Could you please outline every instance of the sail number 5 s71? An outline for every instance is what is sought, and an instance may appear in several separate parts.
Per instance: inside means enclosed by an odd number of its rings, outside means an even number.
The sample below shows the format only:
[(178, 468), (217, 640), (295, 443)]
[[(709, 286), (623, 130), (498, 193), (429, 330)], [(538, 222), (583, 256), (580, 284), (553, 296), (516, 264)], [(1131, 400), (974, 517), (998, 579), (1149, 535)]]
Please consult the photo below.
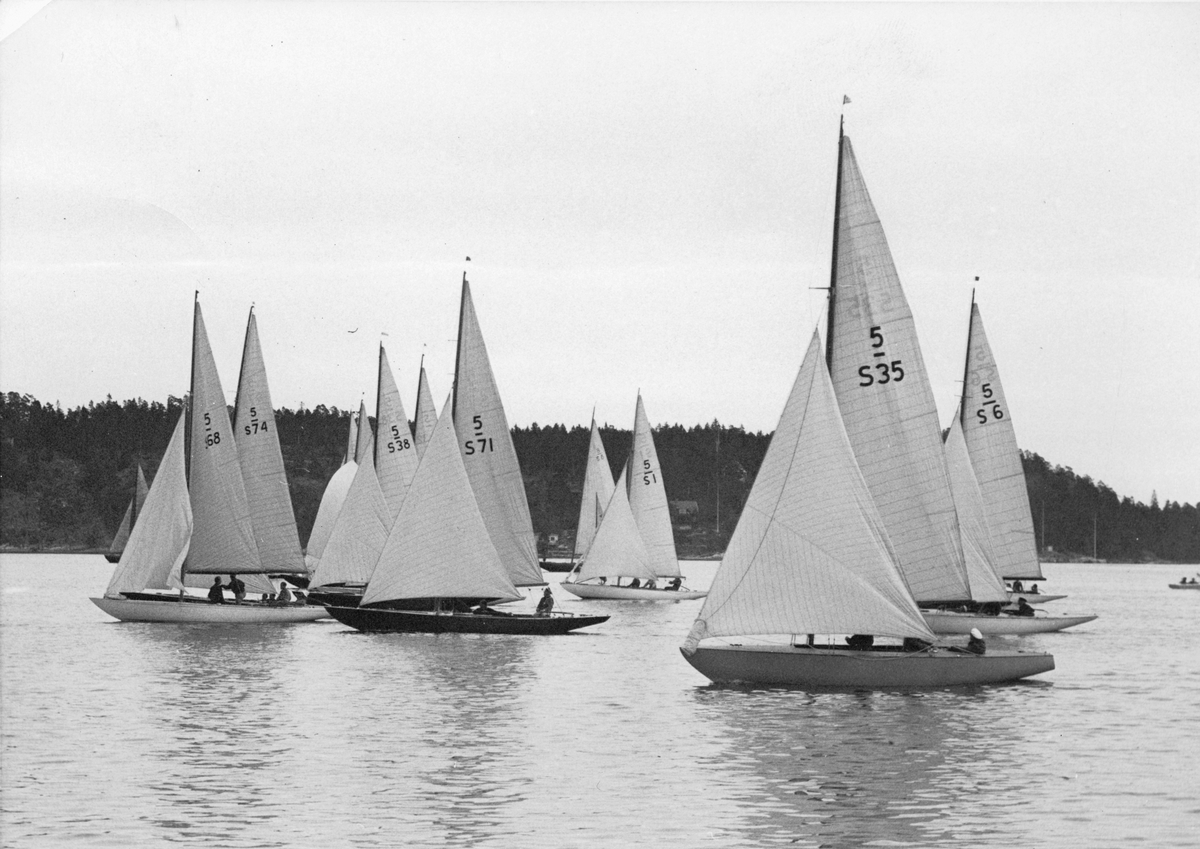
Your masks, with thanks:
[(900, 359), (888, 361), (886, 352), (882, 350), (884, 343), (884, 338), (880, 326), (871, 326), (869, 334), (871, 348), (875, 349), (871, 355), (879, 360), (859, 367), (857, 372), (860, 378), (859, 386), (866, 387), (876, 384), (884, 385), (893, 382), (899, 382), (904, 379), (905, 373)]
[(489, 452), (494, 452), (493, 438), (483, 436), (483, 424), (481, 416), (477, 415), (473, 417), (474, 431), (473, 438), (468, 440), (464, 443), (464, 452), (467, 456)]

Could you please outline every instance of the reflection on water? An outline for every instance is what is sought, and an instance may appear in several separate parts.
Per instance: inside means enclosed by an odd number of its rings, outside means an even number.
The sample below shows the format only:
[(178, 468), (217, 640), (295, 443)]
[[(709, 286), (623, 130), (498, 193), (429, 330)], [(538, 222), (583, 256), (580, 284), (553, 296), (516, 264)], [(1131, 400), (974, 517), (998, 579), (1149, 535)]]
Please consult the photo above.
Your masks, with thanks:
[(767, 841), (817, 846), (867, 845), (874, 841), (899, 846), (955, 845), (963, 840), (984, 844), (999, 835), (981, 814), (980, 803), (993, 788), (997, 768), (1013, 755), (999, 740), (1019, 738), (1016, 716), (1004, 710), (1008, 688), (983, 688), (933, 693), (803, 693), (792, 691), (704, 687), (694, 692), (698, 715), (721, 726), (718, 733), (728, 744), (714, 764), (725, 770), (746, 813), (743, 827)]
[(278, 816), (270, 804), (274, 791), (267, 774), (277, 771), (287, 746), (278, 730), (287, 724), (289, 709), (279, 703), (278, 663), (295, 629), (275, 626), (224, 627), (207, 625), (164, 626), (151, 623), (129, 623), (119, 626), (123, 654), (131, 663), (130, 673), (140, 677), (146, 717), (162, 731), (148, 752), (162, 767), (160, 774), (146, 786), (163, 807), (155, 822), (165, 837), (228, 845), (251, 829), (270, 829)]
[[(240, 628), (114, 623), (86, 599), (102, 591), (112, 570), (101, 557), (0, 557), (0, 686), (2, 839), (6, 848), (119, 847), (177, 844), (230, 847), (311, 846), (667, 847), (860, 846), (1076, 847), (1193, 846), (1200, 811), (1193, 774), (1200, 751), (1200, 667), (1195, 662), (1200, 595), (1165, 588), (1181, 572), (1161, 567), (1047, 567), (1076, 610), (1098, 610), (1102, 619), (1073, 631), (1013, 639), (1008, 644), (1055, 652), (1058, 668), (1041, 683), (910, 694), (821, 693), (712, 687), (680, 657), (678, 648), (700, 604), (615, 604), (562, 600), (568, 610), (609, 612), (613, 619), (591, 632), (556, 638), (453, 635), (363, 635), (332, 622)], [(706, 586), (717, 564), (689, 564), (690, 584)]]

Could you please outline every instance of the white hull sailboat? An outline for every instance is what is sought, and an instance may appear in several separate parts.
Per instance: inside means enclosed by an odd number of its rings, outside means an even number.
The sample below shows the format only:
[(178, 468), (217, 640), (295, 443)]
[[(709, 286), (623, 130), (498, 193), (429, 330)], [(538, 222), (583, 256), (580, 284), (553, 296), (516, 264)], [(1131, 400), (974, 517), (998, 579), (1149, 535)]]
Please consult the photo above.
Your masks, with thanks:
[[(221, 574), (244, 576), (247, 588), (267, 595), (275, 590), (266, 573), (283, 571), (295, 574), (304, 571), (284, 479), (281, 460), (270, 453), (279, 451), (253, 315), (249, 324), (239, 395), (247, 454), (246, 465), (242, 464), (197, 299), (194, 309), (191, 392), (146, 500), (140, 521), (136, 524), (103, 598), (91, 599), (101, 610), (122, 621), (153, 622), (254, 624), (308, 621), (324, 616), (323, 611), (297, 603), (246, 602), (214, 603), (188, 595), (184, 587), (206, 587), (210, 578), (219, 583)], [(250, 486), (270, 507), (255, 528), (254, 515), (265, 505), (250, 506), (242, 470), (265, 477)], [(248, 440), (254, 436), (260, 437), (257, 447)], [(179, 590), (178, 594), (166, 595), (161, 590)], [(263, 550), (270, 552), (264, 565)]]
[(189, 597), (181, 603), (178, 597), (164, 596), (159, 600), (100, 597), (91, 599), (102, 611), (122, 621), (139, 622), (244, 625), (255, 624), (309, 622), (329, 617), (323, 608), (304, 604), (272, 605), (264, 603), (212, 604), (202, 598)]
[(665, 587), (655, 588), (620, 586), (609, 584), (564, 582), (561, 586), (569, 592), (583, 599), (597, 600), (644, 601), (665, 602), (693, 600), (703, 598), (708, 594), (704, 591), (700, 591), (683, 588), (673, 590)]
[(1052, 615), (1040, 611), (1033, 616), (1018, 616), (1003, 611), (998, 615), (993, 615), (947, 610), (922, 610), (922, 615), (934, 633), (942, 635), (969, 635), (974, 628), (986, 636), (999, 635), (1021, 635), (1059, 631), (1095, 620), (1098, 615)]
[[(615, 486), (611, 483), (611, 472), (594, 419), (576, 549), (582, 555), (571, 575), (560, 586), (580, 598), (595, 600), (652, 601), (678, 601), (703, 598), (708, 593), (683, 587), (666, 496), (649, 421), (639, 392), (630, 455)], [(620, 585), (620, 578), (631, 578), (630, 584)]]
[[(882, 230), (846, 137), (840, 135), (830, 313), (828, 370), (815, 332), (734, 533), (704, 605), (681, 649), (686, 660), (712, 681), (818, 688), (839, 687), (878, 689), (942, 687), (1011, 681), (1054, 669), (1053, 657), (1045, 653), (938, 646), (913, 597), (936, 599), (971, 598), (940, 442), (939, 428), (907, 308)], [(843, 418), (853, 415), (853, 430)]]
[(1054, 660), (1049, 654), (1021, 651), (991, 652), (984, 657), (946, 647), (931, 647), (922, 652), (886, 651), (860, 651), (843, 648), (820, 648), (799, 645), (745, 647), (734, 645), (701, 646), (688, 660), (700, 672), (715, 682), (730, 684), (742, 683), (809, 688), (896, 689), (920, 689), (1001, 683), (1053, 670)]

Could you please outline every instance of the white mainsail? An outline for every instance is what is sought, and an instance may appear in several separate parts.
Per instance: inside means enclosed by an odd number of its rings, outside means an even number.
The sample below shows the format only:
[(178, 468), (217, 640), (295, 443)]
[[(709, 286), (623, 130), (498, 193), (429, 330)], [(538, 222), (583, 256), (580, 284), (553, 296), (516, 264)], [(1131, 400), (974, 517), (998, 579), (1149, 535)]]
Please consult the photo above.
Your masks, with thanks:
[(347, 445), (347, 452), (342, 464), (328, 482), (322, 496), (305, 551), (305, 562), (309, 570), (313, 571), (317, 567), (357, 471), (357, 464), (354, 460), (356, 433), (355, 417), (352, 413), (349, 418), (349, 433)]
[(515, 586), (544, 585), (537, 555), (536, 542), (520, 467), (473, 304), (468, 283), (464, 273), (452, 414), (465, 466), (481, 512), (493, 543)]
[(626, 494), (626, 471), (623, 470), (603, 514), (603, 519), (587, 552), (576, 571), (574, 580), (582, 581), (603, 576), (611, 578), (620, 576), (651, 580), (658, 577), (653, 566), (652, 557), (645, 544), (640, 533)]
[(388, 536), (393, 518), (376, 476), (375, 467), (369, 462), (356, 464), (355, 475), (311, 580), (313, 587), (336, 583), (365, 583), (370, 579)]
[(961, 414), (965, 440), (983, 497), (985, 511), (998, 569), (1004, 578), (1043, 580), (1036, 544), (1026, 481), (1013, 426), (1011, 412), (1005, 397), (996, 363), (989, 345), (978, 306), (973, 302), (971, 316)]
[(637, 400), (631, 452), (627, 464), (628, 501), (645, 545), (651, 556), (654, 572), (661, 577), (677, 577), (681, 575), (675, 546), (668, 502), (660, 464), (657, 456), (650, 425), (640, 393)]
[(586, 555), (602, 519), (604, 507), (608, 505), (614, 491), (612, 472), (594, 415), (591, 424), (590, 440), (583, 484), (580, 511), (574, 546), (574, 560)]
[(252, 525), (263, 569), (271, 572), (302, 573), (307, 571), (300, 545), (258, 333), (256, 317), (252, 309), (248, 320), (235, 407), (234, 431), (241, 471), (250, 508)]
[(960, 417), (956, 414), (946, 438), (944, 449), (952, 491), (957, 513), (972, 599), (978, 602), (1008, 602), (1008, 593), (996, 565), (986, 520), (982, 494), (971, 463), (962, 429)]
[(146, 589), (169, 589), (171, 577), (177, 574), (187, 554), (192, 533), (193, 521), (185, 468), (185, 411), (180, 417), (133, 529), (105, 593), (107, 597), (117, 598), (123, 592), (136, 592)]
[(882, 519), (869, 492), (839, 414), (833, 388), (821, 358), (819, 338), (815, 332), (745, 506), (702, 609), (684, 647), (692, 651), (702, 638), (720, 636), (819, 634), (866, 634), (935, 639), (920, 613), (895, 560)]
[(188, 478), (193, 516), (193, 532), (186, 563), (186, 571), (193, 574), (262, 573), (263, 569), (253, 531), (248, 501), (225, 399), (207, 336), (198, 299), (194, 309), (193, 367), (190, 419)]
[(432, 436), (433, 431), (437, 423), (437, 412), (433, 400), (425, 369), (422, 360), (418, 385), (417, 398), (414, 419), (414, 435), (419, 455), (423, 455), (425, 446)]
[(967, 600), (970, 596), (959, 532), (943, 454), (937, 410), (919, 346), (914, 323), (879, 220), (858, 167), (848, 136), (841, 141), (837, 228), (828, 333), (828, 367), (843, 420), (860, 467), (888, 530), (889, 536), (910, 589), (918, 601)]
[(394, 519), (400, 510), (419, 462), (419, 456), (414, 436), (410, 428), (407, 416), (384, 349), (381, 344), (379, 352), (379, 364), (377, 394), (376, 438), (374, 456), (375, 475), (388, 507), (390, 519)]
[(462, 458), (448, 400), (411, 485), (410, 494), (390, 532), (362, 600), (362, 605), (391, 600), (422, 598), (478, 598), (517, 600), (521, 597), (497, 551), (482, 516)]
[(148, 494), (148, 486), (143, 472), (139, 462), (137, 470), (135, 493), (129, 504), (116, 534), (110, 545), (109, 554), (119, 555), (127, 544), (132, 530), (141, 512)]

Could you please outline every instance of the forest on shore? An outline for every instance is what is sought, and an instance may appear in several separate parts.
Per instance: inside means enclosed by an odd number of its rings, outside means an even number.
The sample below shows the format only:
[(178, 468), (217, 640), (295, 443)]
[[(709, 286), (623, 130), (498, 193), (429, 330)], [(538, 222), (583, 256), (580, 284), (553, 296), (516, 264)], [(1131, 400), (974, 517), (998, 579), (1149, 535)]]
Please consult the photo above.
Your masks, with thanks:
[[(9, 550), (95, 550), (107, 547), (130, 500), (139, 463), (150, 481), (183, 407), (181, 398), (160, 402), (107, 400), (67, 410), (15, 392), (0, 395), (0, 546)], [(1113, 562), (1200, 562), (1200, 511), (1198, 505), (1136, 501), (1068, 467), (1056, 466), (1033, 452), (1022, 452), (1035, 530), (1044, 559), (1095, 559)], [(771, 435), (713, 422), (698, 426), (660, 425), (653, 433), (673, 514), (677, 544), (682, 558), (723, 552), (767, 448)], [(512, 429), (535, 528), (544, 544), (554, 536), (570, 540), (576, 524), (589, 436), (587, 427), (536, 424)], [(307, 541), (326, 483), (343, 461), (351, 411), (321, 405), (311, 409), (276, 410), (276, 421), (301, 541)], [(600, 432), (616, 478), (631, 444), (631, 431), (605, 427)]]

